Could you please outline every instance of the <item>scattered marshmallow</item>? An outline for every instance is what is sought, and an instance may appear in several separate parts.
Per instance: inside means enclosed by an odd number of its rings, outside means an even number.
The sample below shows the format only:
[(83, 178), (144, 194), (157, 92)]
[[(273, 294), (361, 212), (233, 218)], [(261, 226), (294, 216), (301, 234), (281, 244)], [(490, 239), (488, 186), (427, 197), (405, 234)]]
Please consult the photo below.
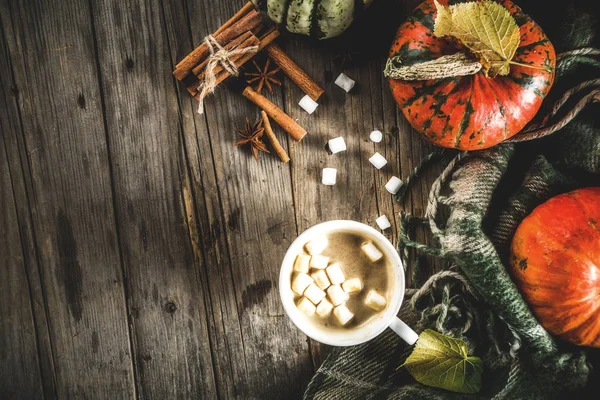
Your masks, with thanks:
[(353, 278), (343, 282), (342, 287), (345, 292), (349, 294), (354, 293), (360, 292), (362, 290), (363, 286), (362, 281), (358, 278)]
[(377, 143), (381, 142), (383, 138), (383, 136), (382, 132), (378, 130), (373, 130), (375, 131), (372, 131), (369, 137), (372, 142)]
[(333, 305), (326, 299), (322, 299), (316, 308), (316, 313), (321, 317), (325, 317), (329, 315), (333, 309)]
[(331, 139), (328, 141), (328, 145), (329, 149), (331, 152), (333, 154), (347, 150), (346, 149), (346, 145), (345, 141), (343, 137), (336, 137), (338, 138)]
[(321, 255), (315, 255), (311, 257), (310, 263), (310, 267), (315, 269), (319, 269), (321, 270), (326, 268), (329, 262), (329, 257), (328, 257)]
[(305, 273), (298, 273), (292, 283), (291, 287), (294, 292), (300, 295), (302, 295), (308, 286), (312, 284), (313, 280), (310, 276)]
[(391, 223), (390, 222), (386, 215), (382, 215), (376, 219), (376, 222), (379, 227), (381, 230), (385, 230), (391, 227)]
[(303, 254), (299, 254), (296, 258), (295, 262), (294, 263), (293, 269), (298, 272), (307, 273), (309, 272), (309, 263), (311, 258), (309, 255)]
[(338, 76), (334, 82), (335, 84), (347, 92), (348, 92), (354, 87), (355, 83), (356, 82), (343, 73), (339, 73), (341, 74)]
[(339, 264), (335, 263), (327, 267), (326, 271), (328, 276), (331, 283), (335, 285), (340, 284), (345, 281), (345, 277), (341, 268)]
[(311, 275), (317, 286), (323, 290), (326, 290), (331, 284), (329, 279), (325, 270), (318, 270)]
[(320, 254), (327, 248), (328, 244), (328, 240), (326, 236), (325, 235), (321, 235), (321, 236), (316, 237), (305, 245), (306, 250), (307, 250), (310, 255), (316, 255)]
[(325, 185), (335, 185), (336, 183), (336, 176), (337, 170), (334, 168), (324, 168), (322, 174), (322, 183)]
[(354, 316), (354, 315), (346, 306), (342, 305), (337, 307), (333, 310), (333, 313), (336, 318), (341, 325), (346, 325)]
[(298, 302), (297, 304), (297, 308), (301, 311), (308, 316), (312, 316), (315, 314), (316, 308), (314, 304), (308, 299), (306, 297), (302, 297)]
[(338, 285), (331, 285), (327, 290), (327, 295), (330, 301), (333, 305), (337, 306), (344, 303), (349, 299), (349, 295)]
[(313, 283), (307, 287), (304, 293), (304, 296), (310, 300), (313, 304), (318, 304), (326, 295), (326, 293)]
[(361, 248), (365, 254), (369, 259), (371, 262), (375, 262), (379, 260), (383, 257), (383, 255), (375, 245), (371, 242), (366, 242), (361, 245)]
[(367, 295), (365, 299), (365, 304), (369, 307), (375, 310), (380, 311), (384, 309), (387, 303), (387, 301), (384, 296), (383, 296), (374, 290), (371, 290)]
[(386, 190), (392, 194), (396, 194), (402, 185), (402, 180), (395, 176), (392, 176), (385, 186)]
[(318, 103), (313, 100), (310, 96), (306, 95), (299, 101), (299, 106), (305, 110), (308, 114), (312, 114), (316, 109), (318, 105)]
[(369, 158), (369, 162), (378, 169), (380, 169), (387, 164), (387, 160), (380, 153), (376, 152), (377, 153), (374, 153), (372, 157)]

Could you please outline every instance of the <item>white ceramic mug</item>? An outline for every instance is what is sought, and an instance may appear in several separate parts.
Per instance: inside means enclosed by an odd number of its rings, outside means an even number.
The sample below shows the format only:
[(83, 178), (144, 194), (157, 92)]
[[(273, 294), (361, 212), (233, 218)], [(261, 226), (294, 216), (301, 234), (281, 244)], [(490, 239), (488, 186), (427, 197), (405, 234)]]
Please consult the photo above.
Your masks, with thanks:
[[(418, 338), (418, 334), (397, 317), (403, 300), (405, 289), (405, 275), (401, 260), (395, 248), (381, 233), (369, 226), (355, 221), (347, 220), (332, 220), (315, 225), (302, 233), (290, 246), (283, 260), (280, 273), (279, 286), (281, 299), (286, 313), (295, 325), (308, 336), (317, 341), (326, 344), (336, 346), (350, 346), (365, 342), (375, 337), (389, 327), (410, 345), (414, 344)], [(315, 237), (328, 233), (334, 231), (344, 231), (358, 234), (371, 240), (383, 253), (386, 258), (390, 261), (394, 280), (390, 286), (387, 307), (367, 322), (350, 330), (336, 330), (319, 327), (307, 316), (297, 308), (294, 302), (294, 294), (291, 289), (291, 278), (293, 271), (293, 266), (296, 256), (302, 252), (304, 245)]]

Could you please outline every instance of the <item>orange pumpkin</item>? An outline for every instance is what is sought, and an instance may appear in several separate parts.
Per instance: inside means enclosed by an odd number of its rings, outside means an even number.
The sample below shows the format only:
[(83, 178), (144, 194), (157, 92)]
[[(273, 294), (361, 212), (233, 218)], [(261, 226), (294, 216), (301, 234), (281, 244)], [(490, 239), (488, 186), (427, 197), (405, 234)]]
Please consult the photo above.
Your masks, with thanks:
[(554, 197), (536, 208), (518, 227), (512, 242), (510, 263), (514, 279), (538, 320), (549, 332), (577, 345), (600, 347), (600, 187), (581, 189)]
[[(482, 70), (474, 75), (421, 81), (408, 81), (389, 79), (393, 96), (409, 123), (428, 140), (439, 146), (464, 150), (475, 150), (491, 147), (516, 134), (534, 117), (553, 82), (556, 57), (553, 45), (539, 26), (515, 4), (508, 0), (495, 0), (509, 10), (520, 28), (520, 43), (513, 60), (537, 67), (548, 67), (551, 71), (511, 65), (509, 75), (487, 78)], [(457, 52), (456, 46), (444, 38), (433, 36), (434, 23), (437, 12), (434, 0), (424, 0), (399, 28), (389, 54), (390, 57), (400, 56), (407, 65), (431, 60)], [(449, 0), (439, 0), (440, 4), (447, 5)]]

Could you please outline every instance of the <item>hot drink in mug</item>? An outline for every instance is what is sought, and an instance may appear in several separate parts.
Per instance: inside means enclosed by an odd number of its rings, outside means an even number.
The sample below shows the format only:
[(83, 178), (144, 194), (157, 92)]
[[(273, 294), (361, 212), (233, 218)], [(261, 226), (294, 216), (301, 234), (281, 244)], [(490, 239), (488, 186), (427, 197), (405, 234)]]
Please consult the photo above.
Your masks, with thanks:
[(289, 248), (282, 264), (279, 283), (281, 298), (286, 312), (294, 324), (308, 336), (322, 343), (339, 346), (354, 345), (372, 339), (387, 327), (391, 328), (410, 344), (416, 342), (418, 335), (397, 317), (403, 298), (405, 286), (404, 272), (400, 258), (392, 244), (380, 233), (371, 227), (355, 221), (337, 220), (315, 225), (300, 235)]

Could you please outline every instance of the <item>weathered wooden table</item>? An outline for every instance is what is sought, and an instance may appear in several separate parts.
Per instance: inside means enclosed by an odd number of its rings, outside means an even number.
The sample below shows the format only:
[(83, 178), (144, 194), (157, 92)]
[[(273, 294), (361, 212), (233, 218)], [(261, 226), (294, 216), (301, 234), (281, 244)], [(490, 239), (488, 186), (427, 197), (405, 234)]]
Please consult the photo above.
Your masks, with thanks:
[[(412, 190), (404, 204), (395, 203), (383, 187), (391, 175), (403, 177), (431, 150), (398, 113), (381, 70), (396, 27), (418, 1), (379, 0), (341, 41), (319, 42), (287, 34), (277, 41), (326, 91), (315, 114), (309, 116), (296, 105), (303, 93), (288, 80), (269, 97), (311, 133), (301, 143), (291, 142), (278, 127), (274, 128), (293, 160), (287, 165), (264, 152), (256, 163), (246, 149), (234, 148), (235, 128), (242, 125), (245, 117), (258, 118), (258, 109), (241, 96), (231, 81), (206, 100), (206, 115), (196, 114), (197, 104), (171, 74), (175, 63), (242, 6), (242, 0), (107, 1), (1, 0), (0, 75), (2, 91), (0, 100), (0, 398), (210, 398), (299, 398), (327, 350), (308, 339), (284, 316), (277, 289), (278, 267), (288, 245), (298, 234), (315, 223), (330, 219), (354, 219), (375, 226), (375, 218), (386, 213), (394, 225), (386, 234), (395, 241), (399, 210), (423, 213), (428, 186), (437, 171), (430, 171)], [(344, 135), (349, 150), (330, 157), (323, 148), (326, 139)], [(331, 84), (341, 70), (358, 82), (349, 94)], [(331, 187), (320, 184), (321, 169), (326, 166), (338, 168), (338, 184)], [(366, 160), (377, 150), (390, 162), (379, 172)], [(384, 142), (374, 145), (367, 136), (375, 127), (386, 133)], [(339, 53), (351, 47), (352, 62), (341, 68)]]

